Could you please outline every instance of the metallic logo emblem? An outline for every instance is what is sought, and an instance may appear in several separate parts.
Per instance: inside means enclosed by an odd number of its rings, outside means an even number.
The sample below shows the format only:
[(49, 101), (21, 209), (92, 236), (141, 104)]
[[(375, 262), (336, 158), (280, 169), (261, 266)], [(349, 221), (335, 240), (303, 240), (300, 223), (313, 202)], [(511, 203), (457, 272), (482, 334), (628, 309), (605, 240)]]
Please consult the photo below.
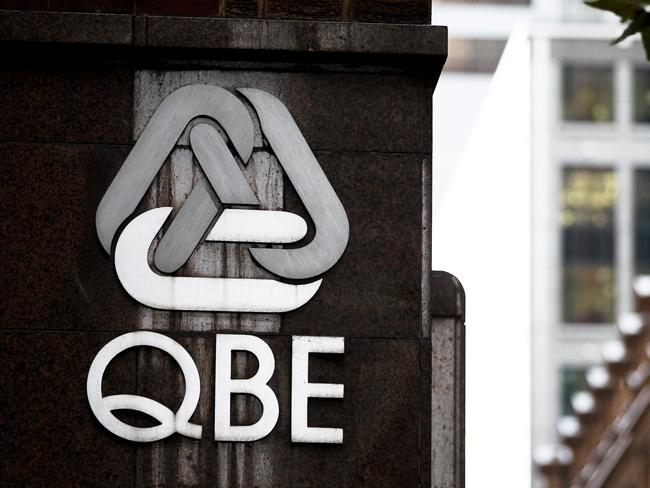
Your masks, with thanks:
[[(193, 251), (203, 240), (268, 244), (286, 244), (303, 240), (308, 226), (300, 216), (287, 212), (255, 209), (259, 202), (243, 175), (225, 140), (211, 124), (198, 124), (190, 131), (190, 143), (195, 156), (217, 197), (216, 203), (206, 182), (196, 185), (169, 225), (154, 252), (154, 270), (149, 262), (149, 249), (172, 211), (172, 207), (162, 207), (149, 210), (132, 219), (117, 238), (114, 251), (116, 272), (126, 291), (142, 304), (158, 309), (236, 312), (286, 312), (300, 307), (312, 298), (322, 282), (318, 277), (334, 265), (345, 250), (349, 236), (349, 226), (345, 210), (288, 110), (280, 100), (264, 91), (248, 88), (237, 90), (252, 106), (258, 116), (263, 133), (304, 205), (315, 226), (315, 237), (301, 248), (251, 247), (249, 252), (260, 266), (280, 278), (291, 280), (313, 280), (296, 284), (285, 283), (276, 279), (251, 279), (172, 276), (189, 258)], [(244, 164), (251, 158), (254, 142), (254, 125), (248, 110), (240, 98), (225, 89), (206, 85), (190, 85), (175, 90), (160, 104), (100, 202), (96, 216), (96, 227), (101, 244), (109, 254), (119, 228), (132, 215), (186, 127), (195, 117), (208, 117), (219, 123)]]

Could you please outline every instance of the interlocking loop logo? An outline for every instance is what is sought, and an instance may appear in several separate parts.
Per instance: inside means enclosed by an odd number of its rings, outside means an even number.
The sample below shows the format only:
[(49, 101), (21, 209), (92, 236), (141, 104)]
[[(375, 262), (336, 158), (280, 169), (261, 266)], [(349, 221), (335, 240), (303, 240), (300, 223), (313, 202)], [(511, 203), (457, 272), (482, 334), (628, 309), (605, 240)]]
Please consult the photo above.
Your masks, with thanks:
[[(191, 192), (164, 234), (154, 254), (155, 272), (148, 261), (148, 252), (153, 241), (172, 211), (171, 207), (156, 208), (140, 214), (124, 228), (115, 245), (115, 265), (119, 279), (129, 294), (143, 304), (159, 309), (239, 312), (283, 312), (298, 308), (312, 298), (321, 284), (321, 279), (301, 284), (289, 284), (273, 279), (244, 279), (170, 276), (186, 262), (198, 244), (204, 240), (273, 244), (297, 242), (306, 236), (307, 226), (303, 219), (293, 213), (253, 209), (260, 204), (239, 168), (225, 141), (216, 129), (208, 124), (198, 124), (191, 129), (190, 138), (192, 150), (224, 209), (213, 202), (207, 183), (198, 184)], [(349, 226), (345, 210), (288, 110), (280, 100), (264, 91), (248, 88), (237, 90), (252, 106), (258, 115), (262, 131), (314, 223), (316, 235), (305, 246), (294, 248), (250, 248), (250, 252), (258, 264), (278, 277), (293, 280), (310, 280), (323, 274), (337, 262), (348, 244)], [(101, 245), (109, 253), (119, 227), (132, 215), (186, 127), (195, 117), (209, 117), (221, 125), (242, 161), (247, 162), (251, 156), (254, 142), (254, 126), (247, 108), (237, 96), (222, 88), (205, 85), (190, 85), (175, 90), (159, 106), (100, 202), (96, 216), (96, 226)]]

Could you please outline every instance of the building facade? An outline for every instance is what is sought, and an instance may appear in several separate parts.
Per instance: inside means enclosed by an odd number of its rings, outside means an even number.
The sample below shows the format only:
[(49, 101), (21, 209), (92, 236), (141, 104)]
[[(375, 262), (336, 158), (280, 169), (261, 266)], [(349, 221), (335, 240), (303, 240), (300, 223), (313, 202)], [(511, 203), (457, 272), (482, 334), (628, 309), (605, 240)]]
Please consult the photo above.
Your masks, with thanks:
[[(437, 185), (434, 177), (434, 208), (443, 206), (465, 147), (477, 137), (474, 121), (479, 119), (483, 104), (497, 92), (492, 84), (501, 55), (513, 31), (523, 28), (527, 33), (530, 68), (530, 111), (519, 123), (530, 125), (530, 157), (519, 162), (532, 167), (529, 181), (488, 178), (486, 184), (515, 195), (510, 185), (529, 185), (530, 223), (530, 309), (520, 325), (531, 328), (530, 343), (510, 341), (510, 348), (530, 348), (531, 356), (512, 367), (523, 368), (532, 363), (531, 397), (532, 423), (530, 443), (534, 447), (558, 441), (557, 420), (572, 413), (571, 396), (586, 385), (585, 372), (589, 366), (601, 362), (603, 347), (616, 338), (618, 318), (635, 311), (633, 280), (647, 269), (649, 211), (647, 206), (650, 135), (647, 113), (650, 100), (649, 67), (638, 38), (614, 47), (608, 43), (620, 34), (621, 27), (615, 15), (589, 8), (579, 1), (444, 1), (434, 3), (433, 20), (450, 26), (450, 57), (437, 96), (447, 92), (454, 102), (439, 100), (441, 121), (446, 114), (457, 113), (468, 119), (462, 127), (447, 128), (443, 123), (434, 123), (434, 145), (443, 156)], [(509, 406), (522, 404), (526, 385), (511, 383), (512, 392), (503, 394), (503, 415), (499, 417), (505, 437), (514, 441), (503, 449), (520, 450), (521, 430), (508, 430)], [(495, 362), (491, 354), (508, 339), (497, 335), (482, 341), (484, 352), (468, 350), (468, 361), (477, 361), (477, 378)], [(483, 376), (475, 382), (503, 381), (512, 374), (505, 367)], [(499, 149), (486, 153), (484, 163), (499, 167)], [(507, 290), (500, 289), (502, 308), (511, 309)], [(472, 398), (472, 367), (468, 362), (468, 397)], [(501, 265), (504, 276), (516, 275), (506, 261)], [(494, 102), (505, 107), (511, 102), (505, 97)], [(472, 324), (472, 304), (468, 305), (468, 322)], [(468, 420), (472, 415), (472, 403), (468, 404)], [(499, 328), (498, 318), (489, 327)], [(505, 287), (518, 286), (504, 280)], [(505, 138), (498, 143), (513, 144)]]
[(450, 274), (431, 272), (431, 98), (447, 54), (447, 29), (430, 25), (430, 3), (422, 1), (360, 2), (275, 2), (257, 1), (0, 2), (1, 85), (0, 143), (3, 152), (1, 265), (0, 366), (4, 372), (0, 387), (0, 483), (4, 486), (54, 487), (313, 486), (462, 486), (464, 478), (464, 297), (461, 285)]

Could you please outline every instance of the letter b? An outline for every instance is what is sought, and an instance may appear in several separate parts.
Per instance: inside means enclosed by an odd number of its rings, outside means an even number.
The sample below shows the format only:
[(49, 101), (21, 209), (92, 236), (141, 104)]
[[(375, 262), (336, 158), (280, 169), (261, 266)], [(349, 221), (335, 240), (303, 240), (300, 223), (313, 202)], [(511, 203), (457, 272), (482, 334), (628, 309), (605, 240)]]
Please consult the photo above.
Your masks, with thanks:
[[(262, 340), (254, 336), (244, 335), (220, 334), (216, 338), (215, 401), (215, 441), (253, 441), (261, 439), (271, 432), (277, 423), (279, 412), (279, 407), (277, 398), (272, 390), (267, 384), (274, 372), (275, 362), (273, 354), (269, 346)], [(234, 393), (255, 395), (263, 405), (263, 413), (257, 422), (251, 425), (235, 426), (230, 424), (231, 412), (231, 396)], [(232, 361), (232, 353), (236, 350), (250, 352), (256, 356), (259, 366), (258, 370), (254, 376), (248, 379), (232, 379), (231, 365)]]

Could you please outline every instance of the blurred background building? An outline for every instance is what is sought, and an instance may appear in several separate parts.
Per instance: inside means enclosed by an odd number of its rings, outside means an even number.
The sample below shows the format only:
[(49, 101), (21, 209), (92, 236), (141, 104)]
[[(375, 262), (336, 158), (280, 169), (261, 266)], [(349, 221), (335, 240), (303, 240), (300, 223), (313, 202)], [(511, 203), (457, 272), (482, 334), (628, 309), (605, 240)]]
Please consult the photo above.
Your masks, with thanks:
[[(468, 291), (468, 333), (481, 338), (474, 349), (468, 337), (468, 486), (544, 486), (529, 462), (520, 475), (500, 485), (499, 457), (525, 452), (530, 459), (536, 448), (560, 442), (557, 426), (568, 426), (574, 416), (576, 393), (588, 388), (586, 373), (592, 365), (601, 364), (603, 349), (618, 341), (620, 318), (637, 311), (633, 287), (634, 277), (650, 273), (650, 65), (637, 38), (614, 47), (608, 43), (623, 30), (616, 16), (586, 6), (579, 0), (491, 0), (433, 1), (433, 23), (449, 25), (449, 58), (434, 100), (434, 229), (439, 228), (442, 236), (434, 237), (434, 261), (437, 251), (440, 257), (436, 264), (460, 277), (462, 283), (473, 283), (471, 274), (500, 274), (493, 288), (484, 290), (495, 298), (504, 317), (516, 302), (520, 304), (519, 320), (506, 327), (495, 312), (493, 323), (472, 317), (472, 303), (481, 290)], [(516, 195), (510, 205), (523, 207), (529, 221), (513, 219), (512, 230), (495, 228), (497, 236), (467, 232), (464, 240), (473, 240), (474, 252), (481, 252), (485, 241), (522, 242), (524, 233), (530, 233), (530, 254), (509, 259), (506, 254), (496, 270), (480, 265), (491, 258), (488, 254), (465, 268), (445, 254), (452, 218), (449, 201), (490, 207), (499, 192)], [(490, 119), (499, 125), (499, 107), (510, 112), (512, 104), (525, 105), (525, 98), (516, 98), (521, 86), (514, 86), (512, 80), (528, 80), (525, 96), (530, 104), (518, 112), (520, 119), (514, 122), (529, 131), (528, 152), (520, 151), (520, 160), (505, 162), (504, 158), (513, 158), (506, 148), (520, 142), (510, 119), (504, 117), (503, 134), (490, 126), (492, 143), (483, 143), (483, 151), (467, 151), (486, 130), (479, 124), (484, 110), (493, 110)], [(526, 372), (533, 381), (528, 385), (523, 380), (506, 382), (511, 390), (489, 398), (482, 386)], [(495, 166), (494, 175), (482, 178), (483, 191), (467, 181), (481, 164)], [(531, 407), (530, 436), (523, 432), (524, 419), (517, 416), (522, 404)], [(530, 172), (509, 179), (507, 168), (529, 165)], [(472, 417), (478, 426), (492, 420), (494, 424), (472, 439)], [(480, 418), (490, 402), (497, 402), (501, 410)], [(473, 227), (472, 214), (458, 217), (463, 221), (452, 225)], [(483, 483), (471, 471), (483, 460), (495, 470), (477, 468)], [(494, 356), (497, 350), (514, 359), (509, 362)], [(530, 334), (517, 335), (517, 327), (529, 328)], [(505, 48), (518, 41), (519, 50)], [(514, 351), (528, 347), (529, 354)], [(473, 331), (472, 328), (488, 328), (488, 331)], [(494, 206), (494, 214), (505, 207)]]

